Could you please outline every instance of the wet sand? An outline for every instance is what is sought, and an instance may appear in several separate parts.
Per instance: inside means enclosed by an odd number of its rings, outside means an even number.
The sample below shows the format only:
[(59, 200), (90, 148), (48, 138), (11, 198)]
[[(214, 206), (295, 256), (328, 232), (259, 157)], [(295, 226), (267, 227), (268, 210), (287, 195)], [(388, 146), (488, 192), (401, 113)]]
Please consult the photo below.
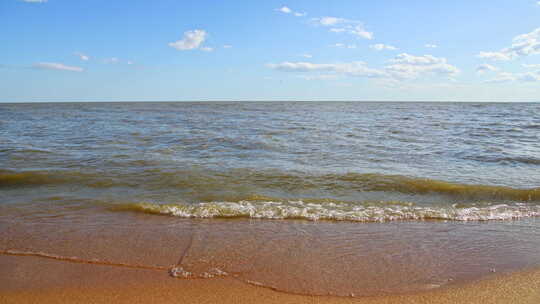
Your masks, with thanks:
[[(95, 288), (115, 286), (120, 289), (134, 283), (138, 288), (172, 286), (190, 286), (193, 279), (201, 286), (216, 284), (212, 276), (224, 276), (217, 281), (242, 283), (238, 286), (250, 286), (248, 282), (255, 282), (267, 289), (272, 289), (287, 294), (299, 294), (313, 296), (378, 296), (406, 294), (453, 288), (504, 274), (536, 269), (540, 265), (538, 253), (538, 233), (535, 220), (508, 222), (470, 223), (418, 222), (376, 223), (369, 224), (293, 221), (196, 220), (138, 214), (124, 214), (114, 217), (81, 212), (82, 219), (61, 222), (56, 218), (51, 222), (45, 220), (41, 223), (0, 222), (0, 265), (3, 291), (61, 288), (67, 290), (83, 286)], [(170, 269), (179, 266), (191, 273), (188, 280), (181, 275), (177, 280), (167, 274)], [(147, 271), (150, 275), (138, 275)], [(113, 274), (115, 279), (106, 279)], [(102, 281), (111, 281), (103, 286)]]
[(389, 303), (540, 303), (540, 269), (526, 271), (494, 277), (469, 284), (425, 292), (401, 295), (357, 298), (347, 297), (308, 296), (289, 294), (247, 284), (231, 278), (179, 280), (173, 279), (165, 272), (159, 271), (110, 266), (82, 264), (40, 258), (2, 255), (0, 259), (0, 303), (192, 303)]

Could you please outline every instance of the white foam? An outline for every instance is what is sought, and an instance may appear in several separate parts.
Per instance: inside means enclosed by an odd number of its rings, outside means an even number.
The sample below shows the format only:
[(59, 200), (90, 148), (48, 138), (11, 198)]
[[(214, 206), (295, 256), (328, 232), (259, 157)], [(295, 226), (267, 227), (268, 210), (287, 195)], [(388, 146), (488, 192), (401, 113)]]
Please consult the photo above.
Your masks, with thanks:
[(464, 221), (504, 220), (540, 216), (540, 206), (522, 203), (513, 205), (503, 204), (489, 205), (482, 207), (475, 206), (459, 208), (454, 205), (446, 207), (437, 207), (417, 206), (413, 203), (395, 202), (385, 202), (365, 204), (359, 203), (306, 203), (302, 201), (277, 202), (271, 201), (241, 201), (239, 202), (216, 202), (192, 204), (167, 204), (163, 205), (150, 203), (135, 204), (135, 208), (139, 211), (169, 215), (188, 218), (210, 218), (245, 217), (257, 219), (303, 219), (315, 221), (320, 220), (352, 221), (363, 222), (379, 222), (405, 220), (421, 220), (434, 219)]
[(173, 277), (178, 278), (189, 278), (193, 277), (193, 274), (191, 272), (185, 271), (182, 267), (178, 266), (177, 266), (175, 267), (174, 267), (169, 270), (169, 274)]

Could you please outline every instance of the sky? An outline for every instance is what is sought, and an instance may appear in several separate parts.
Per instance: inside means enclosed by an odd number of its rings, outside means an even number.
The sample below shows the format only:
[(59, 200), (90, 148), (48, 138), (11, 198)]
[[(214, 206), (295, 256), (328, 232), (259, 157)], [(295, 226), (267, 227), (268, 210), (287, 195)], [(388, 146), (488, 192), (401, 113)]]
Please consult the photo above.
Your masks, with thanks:
[(451, 1), (389, 0), (291, 0), (287, 1), (191, 0), (0, 0), (0, 102), (107, 101), (318, 100), (399, 101), (500, 101), (517, 102), (540, 101), (540, 0), (455, 0)]

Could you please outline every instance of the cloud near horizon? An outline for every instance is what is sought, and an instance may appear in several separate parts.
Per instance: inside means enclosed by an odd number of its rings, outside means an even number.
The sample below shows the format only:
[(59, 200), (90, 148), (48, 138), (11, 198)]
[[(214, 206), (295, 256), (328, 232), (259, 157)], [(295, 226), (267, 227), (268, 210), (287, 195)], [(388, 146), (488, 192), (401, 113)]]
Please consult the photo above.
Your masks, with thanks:
[(384, 76), (384, 73), (375, 69), (368, 68), (364, 62), (358, 61), (357, 62), (329, 64), (325, 63), (319, 64), (320, 63), (300, 62), (284, 62), (277, 64), (267, 64), (266, 67), (276, 70), (286, 72), (331, 72), (339, 74), (344, 74), (350, 76), (371, 78)]
[(522, 64), (523, 67), (531, 69), (540, 69), (540, 64)]
[(387, 65), (380, 69), (372, 68), (368, 67), (366, 63), (360, 61), (345, 63), (321, 63), (299, 62), (284, 62), (276, 64), (271, 63), (266, 65), (267, 67), (278, 71), (287, 72), (323, 72), (339, 74), (355, 77), (376, 78), (384, 78), (395, 81), (413, 80), (428, 75), (434, 75), (446, 77), (453, 77), (460, 73), (460, 70), (456, 67), (447, 63), (446, 58), (441, 58), (430, 55), (416, 56), (405, 53), (402, 53), (391, 59)]
[(505, 72), (501, 72), (497, 74), (494, 78), (484, 81), (486, 83), (499, 83), (520, 82), (527, 83), (536, 82), (540, 82), (540, 70), (535, 72), (515, 73)]
[(510, 47), (504, 48), (499, 51), (482, 51), (476, 56), (480, 58), (490, 59), (496, 61), (508, 61), (516, 59), (522, 57), (530, 55), (536, 55), (540, 54), (540, 28), (538, 28), (529, 33), (519, 35), (513, 38), (513, 42)]
[(491, 71), (497, 71), (498, 69), (498, 68), (492, 65), (488, 64), (481, 64), (476, 68), (476, 72), (480, 74), (482, 74)]
[(385, 70), (391, 75), (391, 78), (401, 80), (409, 80), (418, 78), (427, 74), (431, 74), (440, 76), (453, 77), (460, 73), (460, 71), (456, 66), (448, 64), (446, 58), (437, 57), (430, 55), (416, 56), (405, 53), (403, 53), (396, 56), (395, 58), (390, 60), (390, 65), (385, 66)]
[(31, 66), (34, 68), (39, 69), (58, 70), (76, 72), (82, 72), (85, 70), (84, 69), (80, 67), (72, 66), (65, 65), (61, 63), (45, 62), (39, 62), (41, 63), (36, 63)]

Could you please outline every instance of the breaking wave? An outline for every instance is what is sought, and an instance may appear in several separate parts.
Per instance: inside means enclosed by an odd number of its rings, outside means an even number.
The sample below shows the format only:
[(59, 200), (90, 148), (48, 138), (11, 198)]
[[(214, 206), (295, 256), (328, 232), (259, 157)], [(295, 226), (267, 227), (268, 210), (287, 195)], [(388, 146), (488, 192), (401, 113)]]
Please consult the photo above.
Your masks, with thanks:
[(142, 171), (137, 173), (61, 171), (26, 171), (20, 172), (4, 170), (0, 170), (0, 188), (31, 187), (55, 184), (75, 185), (79, 187), (101, 188), (124, 187), (155, 190), (160, 189), (186, 190), (192, 193), (201, 193), (214, 200), (239, 201), (243, 199), (227, 198), (219, 198), (225, 189), (231, 192), (246, 192), (259, 193), (261, 189), (283, 191), (292, 193), (302, 191), (322, 191), (331, 195), (345, 192), (389, 192), (418, 195), (434, 194), (441, 195), (467, 201), (503, 201), (540, 202), (540, 188), (521, 189), (503, 186), (475, 184), (466, 184), (443, 181), (432, 179), (370, 173), (318, 174), (310, 174), (295, 172), (273, 171), (258, 171), (246, 169), (237, 169), (224, 172), (214, 171), (181, 170), (171, 171), (155, 169)]
[(485, 206), (475, 206), (461, 207), (455, 204), (448, 207), (420, 206), (407, 202), (391, 202), (337, 203), (333, 202), (323, 203), (308, 203), (301, 201), (276, 202), (272, 201), (241, 201), (237, 202), (213, 202), (193, 204), (170, 204), (140, 203), (126, 204), (114, 207), (113, 211), (128, 211), (173, 216), (185, 218), (241, 218), (264, 219), (300, 219), (314, 221), (323, 220), (338, 221), (371, 222), (403, 221), (410, 220), (438, 220), (471, 221), (505, 220), (540, 216), (540, 206), (522, 203), (512, 205), (506, 204), (500, 204)]

